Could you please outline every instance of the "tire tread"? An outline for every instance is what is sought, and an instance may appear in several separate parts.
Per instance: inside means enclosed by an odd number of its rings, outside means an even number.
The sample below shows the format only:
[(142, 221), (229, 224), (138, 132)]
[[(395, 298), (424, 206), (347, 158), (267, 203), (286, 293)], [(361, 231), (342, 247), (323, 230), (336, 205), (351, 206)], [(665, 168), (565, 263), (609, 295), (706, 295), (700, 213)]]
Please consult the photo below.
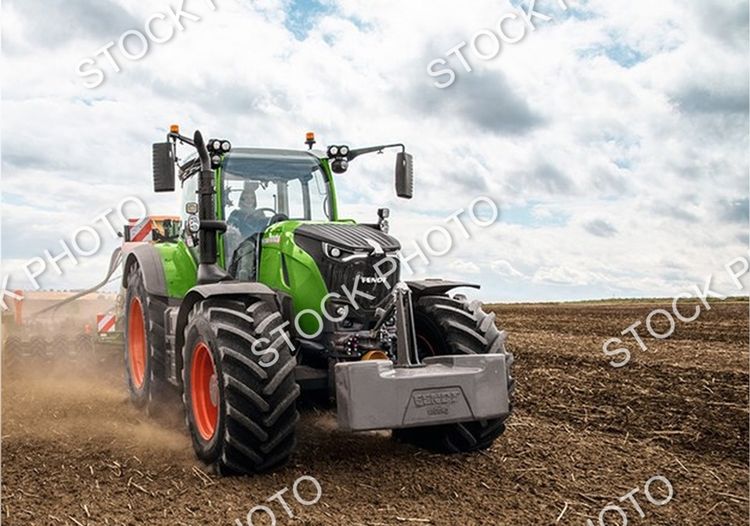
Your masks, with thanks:
[[(513, 360), (513, 355), (505, 350), (506, 332), (497, 328), (494, 313), (486, 313), (479, 301), (470, 302), (445, 295), (431, 295), (419, 298), (415, 303), (415, 314), (418, 318), (429, 320), (429, 324), (439, 332), (438, 336), (445, 344), (445, 352), (452, 354), (506, 354), (506, 370), (509, 394), (514, 392), (514, 380), (510, 373)], [(505, 418), (476, 421), (393, 430), (394, 439), (430, 450), (445, 453), (462, 453), (488, 449), (505, 430)]]
[[(218, 354), (226, 410), (223, 419), (224, 425), (216, 432), (222, 432), (215, 448), (205, 451), (191, 426), (193, 442), (199, 457), (216, 468), (219, 473), (244, 474), (261, 473), (274, 469), (287, 461), (294, 450), (296, 425), (299, 419), (296, 404), (300, 391), (294, 375), (296, 361), (282, 338), (272, 339), (271, 332), (281, 325), (283, 318), (274, 308), (263, 301), (251, 298), (248, 304), (224, 298), (213, 298), (201, 302), (194, 307), (185, 331), (185, 341), (189, 343), (192, 330), (216, 343), (214, 352)], [(261, 366), (261, 359), (268, 355), (252, 353), (253, 345), (262, 338), (266, 339), (262, 349), (276, 351), (279, 359), (268, 367)], [(188, 348), (186, 343), (184, 354), (183, 385), (188, 386)], [(183, 392), (183, 400), (188, 414), (191, 408), (187, 387)], [(205, 336), (201, 330), (210, 332)]]

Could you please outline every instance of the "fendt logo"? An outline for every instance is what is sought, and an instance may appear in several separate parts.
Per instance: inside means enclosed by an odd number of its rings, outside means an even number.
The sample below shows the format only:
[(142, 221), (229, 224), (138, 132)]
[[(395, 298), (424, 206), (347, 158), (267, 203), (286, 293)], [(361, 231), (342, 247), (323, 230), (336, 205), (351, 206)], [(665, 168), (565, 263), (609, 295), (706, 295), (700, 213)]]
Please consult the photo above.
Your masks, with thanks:
[(428, 415), (446, 415), (450, 412), (450, 407), (457, 403), (460, 394), (459, 390), (454, 389), (449, 390), (425, 392), (413, 394), (413, 400), (416, 407), (426, 409)]
[(414, 394), (414, 402), (417, 407), (422, 407), (430, 405), (451, 405), (457, 402), (459, 391), (452, 390), (450, 391), (424, 393), (420, 393)]
[(385, 282), (385, 277), (383, 276), (376, 277), (374, 276), (363, 276), (359, 275), (360, 282), (367, 284), (380, 284)]
[(473, 416), (471, 410), (461, 388), (455, 385), (435, 388), (417, 389), (412, 391), (404, 420), (406, 424), (422, 423), (434, 423), (445, 422), (449, 420), (455, 421)]

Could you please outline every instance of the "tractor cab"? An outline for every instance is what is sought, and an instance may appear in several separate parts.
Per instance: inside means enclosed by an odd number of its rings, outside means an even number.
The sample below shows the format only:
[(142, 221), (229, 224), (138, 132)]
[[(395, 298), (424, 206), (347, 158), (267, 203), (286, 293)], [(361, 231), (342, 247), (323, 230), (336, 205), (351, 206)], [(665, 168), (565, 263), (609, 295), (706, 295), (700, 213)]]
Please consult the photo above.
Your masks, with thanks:
[[(285, 221), (329, 221), (334, 219), (335, 209), (331, 188), (330, 178), (319, 158), (308, 152), (292, 150), (253, 148), (236, 148), (225, 154), (216, 168), (216, 218), (226, 222), (226, 231), (221, 235), (218, 249), (220, 261), (233, 278), (250, 282), (257, 278), (257, 266), (263, 234), (269, 226)], [(184, 207), (184, 223), (189, 226), (190, 216), (197, 212), (199, 162), (196, 156), (191, 156), (181, 167), (181, 179)], [(195, 246), (197, 240), (187, 227), (186, 232), (186, 244)]]
[(329, 197), (329, 181), (319, 160), (310, 153), (291, 150), (282, 150), (239, 148), (226, 155), (218, 175), (218, 217), (226, 221), (227, 229), (223, 236), (224, 263), (235, 279), (252, 280), (256, 278), (255, 261), (259, 254), (262, 235), (269, 226), (284, 221), (330, 221), (333, 215), (332, 201)]

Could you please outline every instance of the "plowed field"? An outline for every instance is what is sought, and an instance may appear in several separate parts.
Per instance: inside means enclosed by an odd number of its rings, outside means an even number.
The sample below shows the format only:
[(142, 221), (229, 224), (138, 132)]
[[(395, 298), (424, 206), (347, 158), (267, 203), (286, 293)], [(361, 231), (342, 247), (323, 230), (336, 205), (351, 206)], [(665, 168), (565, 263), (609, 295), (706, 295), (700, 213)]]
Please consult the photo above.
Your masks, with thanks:
[[(149, 417), (131, 406), (123, 382), (119, 355), (87, 360), (31, 361), (2, 370), (2, 523), (6, 525), (230, 525), (259, 503), (270, 507), (280, 525), (585, 525), (588, 518), (597, 525), (600, 511), (611, 502), (621, 505), (631, 525), (747, 525), (748, 521), (748, 302), (717, 302), (695, 322), (678, 325), (675, 334), (665, 340), (644, 339), (650, 349), (643, 353), (631, 342), (632, 360), (625, 367), (614, 369), (602, 352), (602, 343), (658, 307), (669, 308), (669, 302), (645, 301), (621, 303), (494, 305), (499, 325), (509, 332), (509, 347), (516, 357), (517, 390), (515, 412), (504, 434), (487, 453), (444, 457), (393, 442), (387, 433), (346, 434), (336, 430), (334, 410), (308, 404), (302, 410), (297, 451), (289, 465), (274, 474), (249, 478), (221, 478), (207, 472), (194, 458), (177, 399), (161, 418)], [(292, 483), (304, 474), (318, 479), (324, 493), (318, 503), (305, 507), (292, 497)], [(656, 474), (666, 478), (674, 489), (670, 501), (658, 507), (644, 496), (644, 484)], [(653, 500), (666, 500), (666, 485), (657, 481), (650, 486)], [(278, 501), (265, 502), (284, 488), (292, 519)], [(634, 497), (644, 516), (619, 498), (637, 487)], [(312, 485), (301, 483), (301, 496), (311, 498)], [(263, 513), (254, 515), (254, 524), (271, 524)], [(621, 524), (614, 512), (607, 514), (605, 524)]]

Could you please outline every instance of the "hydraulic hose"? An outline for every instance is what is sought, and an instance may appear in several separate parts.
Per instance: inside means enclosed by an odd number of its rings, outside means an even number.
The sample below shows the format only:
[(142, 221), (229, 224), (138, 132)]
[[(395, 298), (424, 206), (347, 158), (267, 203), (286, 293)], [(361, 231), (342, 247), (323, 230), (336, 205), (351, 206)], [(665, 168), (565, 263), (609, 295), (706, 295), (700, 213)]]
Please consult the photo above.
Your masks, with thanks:
[(122, 260), (122, 251), (121, 247), (117, 247), (113, 252), (110, 258), (110, 264), (105, 278), (94, 286), (65, 299), (35, 313), (31, 317), (33, 318), (39, 315), (50, 311), (54, 311), (61, 307), (82, 297), (97, 291), (110, 282), (112, 276), (119, 266)]

